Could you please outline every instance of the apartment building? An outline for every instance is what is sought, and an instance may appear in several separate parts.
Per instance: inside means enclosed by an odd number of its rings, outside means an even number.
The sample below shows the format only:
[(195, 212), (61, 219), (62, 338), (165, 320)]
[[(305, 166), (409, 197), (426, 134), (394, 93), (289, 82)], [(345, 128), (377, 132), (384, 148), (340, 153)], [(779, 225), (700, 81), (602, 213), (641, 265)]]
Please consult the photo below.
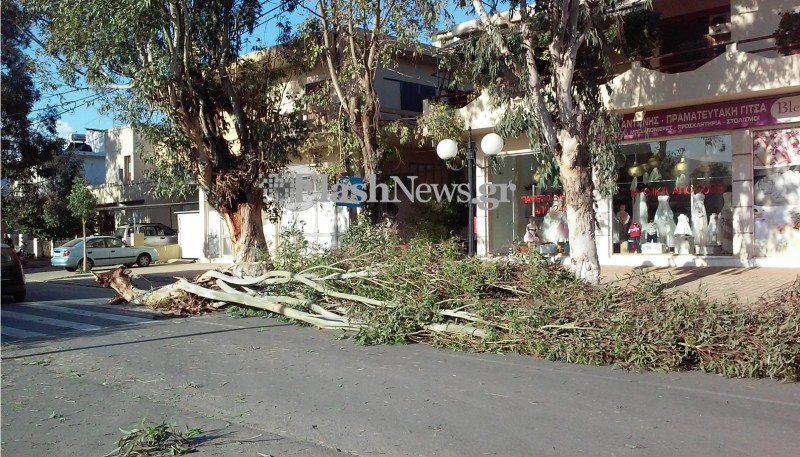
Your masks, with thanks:
[[(653, 10), (660, 12), (663, 42), (653, 58), (620, 65), (617, 76), (606, 85), (605, 105), (622, 116), (622, 152), (626, 163), (619, 170), (619, 192), (611, 198), (597, 198), (598, 221), (597, 240), (601, 264), (630, 265), (765, 266), (800, 267), (800, 54), (778, 49), (773, 36), (782, 17), (778, 13), (796, 10), (796, 1), (700, 0), (689, 2), (652, 0)], [(528, 138), (508, 138), (499, 171), (478, 171), (478, 183), (514, 181), (517, 185), (515, 199), (491, 211), (477, 210), (478, 253), (506, 252), (512, 243), (521, 241), (529, 217), (533, 215), (546, 243), (554, 245), (568, 258), (568, 225), (561, 204), (561, 189), (540, 183), (537, 162), (528, 146)], [(485, 95), (460, 109), (466, 125), (471, 126), (478, 142), (497, 123), (497, 114), (486, 109)], [(641, 231), (639, 245), (629, 244), (629, 229), (635, 222)], [(485, 159), (479, 150), (478, 159), (483, 164)]]
[(184, 198), (155, 198), (149, 193), (154, 183), (146, 178), (146, 171), (150, 166), (141, 157), (153, 148), (142, 135), (129, 126), (122, 126), (106, 130), (87, 131), (87, 142), (100, 152), (104, 158), (104, 183), (92, 186), (98, 201), (102, 224), (101, 232), (110, 232), (120, 225), (132, 223), (160, 223), (178, 229), (178, 212), (198, 209), (197, 194), (192, 194)]

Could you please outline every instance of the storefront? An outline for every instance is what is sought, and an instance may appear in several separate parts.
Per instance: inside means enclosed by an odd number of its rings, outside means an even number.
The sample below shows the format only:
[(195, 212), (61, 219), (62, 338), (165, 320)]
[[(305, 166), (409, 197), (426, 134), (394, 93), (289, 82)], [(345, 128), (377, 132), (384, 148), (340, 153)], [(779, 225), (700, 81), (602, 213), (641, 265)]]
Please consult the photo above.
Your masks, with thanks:
[[(625, 163), (619, 174), (619, 191), (611, 203), (612, 236), (608, 247), (612, 263), (631, 263), (617, 257), (635, 255), (659, 265), (658, 257), (688, 256), (675, 261), (706, 265), (794, 265), (800, 251), (800, 94), (786, 95), (626, 115), (623, 120), (623, 152)], [(639, 239), (630, 233), (640, 233)]]
[[(622, 144), (623, 165), (618, 174), (618, 193), (612, 198), (598, 200), (598, 251), (602, 263), (632, 265), (714, 265), (723, 266), (760, 265), (795, 266), (800, 258), (800, 94), (787, 95), (625, 115), (623, 119)], [(495, 182), (515, 182), (516, 198), (485, 214), (487, 225), (485, 253), (502, 253), (523, 242), (528, 224), (534, 224), (540, 242), (548, 253), (569, 255), (568, 228), (561, 190), (531, 153), (517, 153), (503, 158), (496, 168), (488, 173), (487, 180)]]

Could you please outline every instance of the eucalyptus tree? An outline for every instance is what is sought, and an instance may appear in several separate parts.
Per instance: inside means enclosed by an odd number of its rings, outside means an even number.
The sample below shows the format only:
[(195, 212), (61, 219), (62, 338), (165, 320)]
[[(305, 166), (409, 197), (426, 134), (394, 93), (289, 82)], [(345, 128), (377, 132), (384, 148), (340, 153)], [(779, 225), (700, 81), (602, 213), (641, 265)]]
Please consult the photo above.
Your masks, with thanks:
[[(502, 116), (499, 127), (506, 135), (528, 134), (533, 151), (539, 151), (539, 158), (552, 170), (557, 170), (563, 190), (569, 230), (571, 267), (576, 275), (591, 283), (599, 283), (600, 272), (595, 233), (595, 189), (606, 195), (614, 194), (618, 146), (616, 142), (617, 119), (603, 108), (600, 86), (607, 81), (614, 52), (624, 50), (623, 15), (614, 8), (621, 2), (613, 0), (513, 0), (510, 11), (499, 15), (493, 8), (488, 14), (481, 0), (472, 0), (471, 5), (479, 18), (475, 33), (461, 37), (459, 68), (461, 77), (488, 91), (495, 107)], [(649, 35), (638, 39), (652, 42), (654, 31), (648, 30)]]
[(332, 93), (338, 101), (333, 117), (337, 120), (329, 125), (327, 131), (331, 134), (328, 144), (333, 145), (341, 155), (342, 164), (347, 172), (380, 175), (386, 158), (390, 151), (388, 138), (393, 135), (406, 139), (409, 132), (404, 124), (382, 120), (376, 79), (379, 69), (395, 67), (401, 59), (411, 60), (431, 51), (430, 47), (422, 44), (430, 39), (441, 19), (448, 17), (443, 0), (314, 0), (301, 3), (310, 14), (304, 28), (306, 41), (312, 44), (306, 57), (315, 62), (321, 60), (328, 79), (323, 93)]
[(263, 183), (268, 174), (282, 168), (306, 138), (306, 125), (299, 107), (284, 90), (292, 69), (291, 59), (286, 58), (281, 47), (261, 49), (245, 57), (239, 55), (254, 48), (251, 35), (267, 13), (259, 0), (77, 0), (68, 3), (48, 0), (25, 0), (39, 19), (38, 27), (44, 49), (59, 60), (62, 77), (87, 83), (102, 96), (103, 107), (114, 112), (121, 121), (134, 125), (153, 145), (149, 159), (158, 182), (157, 194), (181, 193), (194, 183), (204, 191), (210, 204), (221, 213), (230, 232), (236, 262), (256, 262), (265, 250), (263, 226)]

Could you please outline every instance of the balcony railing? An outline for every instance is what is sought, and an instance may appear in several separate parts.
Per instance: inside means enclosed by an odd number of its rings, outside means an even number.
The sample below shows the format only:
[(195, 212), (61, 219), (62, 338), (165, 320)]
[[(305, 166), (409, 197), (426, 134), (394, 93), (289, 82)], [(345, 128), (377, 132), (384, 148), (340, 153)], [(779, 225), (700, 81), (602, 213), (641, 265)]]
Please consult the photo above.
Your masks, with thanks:
[(725, 52), (726, 47), (734, 43), (740, 51), (754, 54), (778, 56), (800, 52), (800, 43), (794, 43), (787, 48), (778, 49), (775, 45), (773, 35), (739, 40), (727, 40), (712, 45), (693, 47), (689, 49), (626, 61), (616, 67), (620, 70), (613, 75), (615, 76), (628, 70), (632, 62), (639, 62), (643, 67), (664, 73), (679, 73), (694, 70)]

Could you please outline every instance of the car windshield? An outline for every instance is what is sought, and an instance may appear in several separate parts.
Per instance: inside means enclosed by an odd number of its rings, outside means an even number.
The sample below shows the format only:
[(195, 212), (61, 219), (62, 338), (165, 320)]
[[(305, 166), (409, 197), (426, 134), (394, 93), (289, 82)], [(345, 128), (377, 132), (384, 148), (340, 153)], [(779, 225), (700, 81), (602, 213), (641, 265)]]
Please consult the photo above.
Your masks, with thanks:
[(13, 259), (10, 248), (6, 246), (2, 246), (2, 251), (1, 258), (2, 262), (11, 262)]
[(123, 238), (125, 233), (125, 228), (118, 228), (114, 233), (115, 236), (119, 238)]
[(62, 247), (72, 247), (82, 242), (82, 239), (78, 238), (76, 238), (62, 245)]

